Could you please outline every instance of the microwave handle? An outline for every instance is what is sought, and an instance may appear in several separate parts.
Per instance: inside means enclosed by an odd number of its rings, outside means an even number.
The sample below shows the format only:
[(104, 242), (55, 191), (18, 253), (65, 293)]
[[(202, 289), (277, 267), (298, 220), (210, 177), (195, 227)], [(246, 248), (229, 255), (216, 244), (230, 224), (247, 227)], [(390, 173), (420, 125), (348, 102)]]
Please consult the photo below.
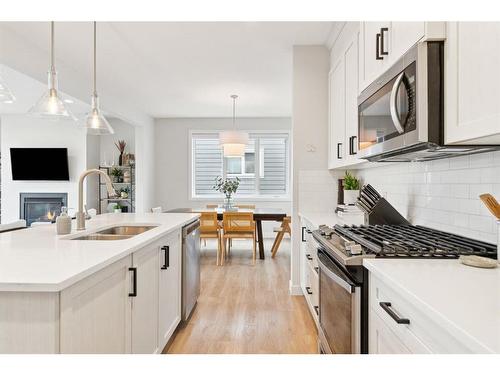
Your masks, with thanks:
[(402, 72), (396, 79), (392, 88), (390, 98), (390, 112), (392, 120), (399, 134), (403, 134), (404, 132), (404, 128), (399, 119), (398, 111), (397, 110), (396, 106), (397, 94), (400, 86), (404, 77), (404, 72)]

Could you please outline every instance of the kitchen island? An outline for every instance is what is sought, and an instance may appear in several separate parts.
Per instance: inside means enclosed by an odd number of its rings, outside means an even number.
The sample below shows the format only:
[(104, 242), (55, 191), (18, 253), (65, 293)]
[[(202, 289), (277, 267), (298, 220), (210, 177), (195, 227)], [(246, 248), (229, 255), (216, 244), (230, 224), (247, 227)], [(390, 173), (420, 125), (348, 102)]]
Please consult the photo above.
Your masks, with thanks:
[[(87, 229), (62, 236), (56, 235), (54, 224), (0, 234), (0, 353), (152, 353), (161, 351), (180, 321), (181, 295), (181, 227), (198, 218), (197, 214), (152, 214), (110, 214), (100, 215), (87, 221)], [(117, 226), (149, 226), (154, 227), (142, 233), (125, 239), (100, 241), (74, 239)]]

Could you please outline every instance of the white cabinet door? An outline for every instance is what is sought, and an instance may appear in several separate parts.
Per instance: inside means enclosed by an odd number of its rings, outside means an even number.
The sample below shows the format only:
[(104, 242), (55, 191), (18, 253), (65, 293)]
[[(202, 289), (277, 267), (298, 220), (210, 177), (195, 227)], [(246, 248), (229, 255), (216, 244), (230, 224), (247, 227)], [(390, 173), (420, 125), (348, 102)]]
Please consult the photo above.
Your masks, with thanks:
[(158, 321), (159, 327), (158, 334), (159, 350), (162, 351), (175, 330), (181, 319), (181, 264), (182, 260), (181, 247), (180, 231), (177, 231), (160, 242), (159, 250), (158, 254), (159, 258), (159, 304)]
[(390, 53), (389, 49), (390, 43), (389, 22), (362, 22), (360, 28), (360, 69), (359, 73), (360, 85), (360, 92), (370, 84), (383, 72), (385, 64)]
[(60, 349), (61, 353), (131, 353), (131, 334), (130, 330), (131, 324), (130, 307), (131, 299), (129, 295), (131, 290), (129, 269), (132, 265), (130, 255), (62, 291), (60, 295)]
[(500, 76), (498, 72), (500, 65), (500, 22), (447, 22), (447, 40), (445, 46), (445, 139), (447, 144), (459, 143), (464, 144), (500, 144)]
[(329, 168), (334, 168), (340, 166), (344, 163), (346, 154), (345, 133), (345, 105), (344, 74), (344, 60), (342, 56), (333, 67), (329, 75), (329, 135), (330, 139), (329, 156)]
[(369, 314), (369, 354), (410, 354), (410, 352), (403, 343), (381, 319), (373, 309), (370, 309)]
[(358, 57), (359, 33), (356, 33), (346, 50), (344, 55), (345, 77), (345, 131), (346, 159), (349, 161), (357, 160), (358, 140), (358, 108), (357, 104), (358, 90)]
[(425, 36), (425, 22), (391, 22), (389, 32), (390, 30), (390, 41), (391, 41), (389, 57), (388, 61), (390, 65), (401, 57), (414, 45)]
[(152, 354), (158, 351), (158, 293), (159, 271), (159, 264), (158, 249), (159, 245), (156, 243), (133, 253), (133, 265), (135, 276), (135, 294), (132, 298), (132, 353)]

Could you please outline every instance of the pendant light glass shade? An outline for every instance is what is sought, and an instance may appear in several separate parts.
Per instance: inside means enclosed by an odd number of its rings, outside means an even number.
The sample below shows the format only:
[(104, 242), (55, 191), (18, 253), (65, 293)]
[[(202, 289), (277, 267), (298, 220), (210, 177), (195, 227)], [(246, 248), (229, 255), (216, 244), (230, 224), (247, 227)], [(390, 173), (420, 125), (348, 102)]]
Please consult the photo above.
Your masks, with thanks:
[(235, 105), (236, 99), (239, 97), (236, 95), (230, 95), (233, 100), (233, 130), (219, 132), (219, 142), (223, 149), (223, 157), (240, 157), (244, 155), (246, 146), (249, 142), (249, 134), (245, 132), (239, 131), (236, 130)]
[(54, 22), (51, 22), (51, 28), (50, 51), (51, 51), (50, 66), (48, 74), (48, 89), (28, 112), (28, 114), (37, 117), (59, 120), (59, 119), (76, 120), (76, 119), (68, 108), (64, 104), (59, 95), (58, 90), (57, 74), (54, 63)]
[(87, 134), (92, 135), (98, 135), (115, 134), (113, 129), (102, 113), (99, 106), (99, 100), (97, 92), (97, 68), (96, 61), (97, 63), (96, 50), (96, 22), (94, 22), (94, 44), (93, 81), (93, 93), (91, 99), (91, 110), (87, 115), (83, 124), (84, 128), (87, 130)]
[(16, 100), (15, 96), (14, 96), (9, 88), (3, 80), (1, 76), (0, 77), (0, 103), (9, 104), (13, 104)]
[(92, 96), (92, 102), (91, 111), (87, 115), (84, 124), (84, 128), (87, 130), (87, 134), (94, 135), (99, 135), (114, 134), (114, 130), (106, 119), (102, 114), (99, 107), (99, 99), (96, 94)]

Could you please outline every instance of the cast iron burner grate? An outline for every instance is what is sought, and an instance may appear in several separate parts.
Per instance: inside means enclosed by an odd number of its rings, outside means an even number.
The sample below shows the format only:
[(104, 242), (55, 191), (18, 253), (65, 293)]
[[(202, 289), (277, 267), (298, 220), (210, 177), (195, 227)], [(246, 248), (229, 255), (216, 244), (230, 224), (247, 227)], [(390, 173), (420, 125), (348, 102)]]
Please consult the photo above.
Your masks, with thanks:
[(380, 257), (423, 257), (456, 258), (462, 255), (478, 255), (496, 259), (497, 249), (496, 245), (421, 226), (405, 225), (382, 225), (360, 226), (346, 226), (336, 225), (334, 229), (338, 233), (347, 238), (353, 240), (370, 250), (374, 252)]

